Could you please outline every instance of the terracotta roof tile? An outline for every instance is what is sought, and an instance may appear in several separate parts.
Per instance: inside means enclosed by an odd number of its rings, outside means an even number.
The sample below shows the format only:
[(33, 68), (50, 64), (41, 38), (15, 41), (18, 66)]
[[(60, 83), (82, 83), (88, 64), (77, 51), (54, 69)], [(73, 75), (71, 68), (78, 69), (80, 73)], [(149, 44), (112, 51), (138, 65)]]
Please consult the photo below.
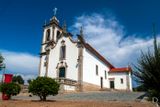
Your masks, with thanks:
[(119, 72), (131, 72), (132, 71), (131, 67), (125, 67), (121, 68), (113, 68), (109, 71), (110, 73)]

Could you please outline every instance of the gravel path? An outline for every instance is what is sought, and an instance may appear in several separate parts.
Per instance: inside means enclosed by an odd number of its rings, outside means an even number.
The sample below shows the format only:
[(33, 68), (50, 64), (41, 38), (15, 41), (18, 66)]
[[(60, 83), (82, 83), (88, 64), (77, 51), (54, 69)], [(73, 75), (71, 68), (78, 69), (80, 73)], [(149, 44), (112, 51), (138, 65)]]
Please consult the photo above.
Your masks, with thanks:
[[(56, 96), (50, 96), (46, 98), (49, 100), (73, 100), (71, 101), (76, 100), (82, 100), (86, 101), (84, 100), (103, 101), (132, 101), (141, 100), (137, 98), (139, 98), (145, 94), (146, 93), (140, 92), (81, 92), (83, 93), (78, 93), (64, 94), (60, 94)], [(12, 97), (12, 99), (30, 100), (39, 100), (39, 97), (35, 96), (30, 97), (28, 96), (19, 96), (21, 95)]]

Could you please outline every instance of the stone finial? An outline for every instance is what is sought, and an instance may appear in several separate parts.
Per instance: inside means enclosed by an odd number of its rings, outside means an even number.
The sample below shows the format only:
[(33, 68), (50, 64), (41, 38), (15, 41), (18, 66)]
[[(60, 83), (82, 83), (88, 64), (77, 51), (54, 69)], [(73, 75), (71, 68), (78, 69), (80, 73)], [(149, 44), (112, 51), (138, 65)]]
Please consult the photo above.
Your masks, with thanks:
[(66, 21), (64, 21), (64, 23), (62, 27), (63, 31), (66, 32), (67, 32), (67, 28)]
[(47, 21), (45, 19), (44, 24), (45, 27), (47, 25)]
[(80, 35), (78, 37), (79, 40), (83, 42), (85, 42), (84, 36), (83, 33), (83, 27), (81, 25), (80, 30)]

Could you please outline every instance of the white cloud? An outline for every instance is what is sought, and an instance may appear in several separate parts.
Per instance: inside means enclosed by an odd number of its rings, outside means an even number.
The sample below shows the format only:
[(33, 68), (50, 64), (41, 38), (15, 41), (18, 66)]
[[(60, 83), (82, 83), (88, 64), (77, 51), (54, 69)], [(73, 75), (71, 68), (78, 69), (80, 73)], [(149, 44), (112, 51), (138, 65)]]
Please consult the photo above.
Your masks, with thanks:
[(146, 49), (151, 48), (153, 43), (153, 39), (149, 38), (149, 36), (145, 37), (147, 38), (142, 38), (138, 37), (139, 35), (134, 34), (126, 37), (126, 33), (124, 29), (124, 26), (119, 23), (113, 16), (106, 17), (100, 14), (94, 13), (95, 14), (87, 15), (83, 15), (75, 18), (75, 22), (69, 29), (74, 33), (78, 33), (80, 32), (76, 30), (78, 29), (82, 26), (83, 26), (84, 32), (84, 36), (87, 42), (88, 42), (95, 48), (107, 59), (114, 65), (118, 67), (125, 66), (126, 66), (129, 64), (136, 63), (138, 57), (140, 56), (141, 50), (145, 51)]
[(6, 69), (6, 73), (13, 73), (15, 75), (20, 75), (18, 74), (22, 75), (22, 77), (26, 80), (31, 79), (37, 76), (38, 74), (38, 73), (39, 57), (28, 53), (15, 52), (3, 50), (0, 51), (5, 59)]

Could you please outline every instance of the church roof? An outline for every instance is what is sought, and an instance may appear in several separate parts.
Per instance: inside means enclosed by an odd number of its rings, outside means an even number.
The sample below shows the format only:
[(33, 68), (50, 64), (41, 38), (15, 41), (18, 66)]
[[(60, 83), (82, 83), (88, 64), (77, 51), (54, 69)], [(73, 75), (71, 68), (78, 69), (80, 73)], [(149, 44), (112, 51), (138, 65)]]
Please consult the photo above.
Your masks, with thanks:
[(114, 73), (117, 72), (115, 73), (122, 72), (131, 72), (132, 71), (131, 67), (123, 67), (121, 68), (113, 68), (108, 72), (110, 73)]

